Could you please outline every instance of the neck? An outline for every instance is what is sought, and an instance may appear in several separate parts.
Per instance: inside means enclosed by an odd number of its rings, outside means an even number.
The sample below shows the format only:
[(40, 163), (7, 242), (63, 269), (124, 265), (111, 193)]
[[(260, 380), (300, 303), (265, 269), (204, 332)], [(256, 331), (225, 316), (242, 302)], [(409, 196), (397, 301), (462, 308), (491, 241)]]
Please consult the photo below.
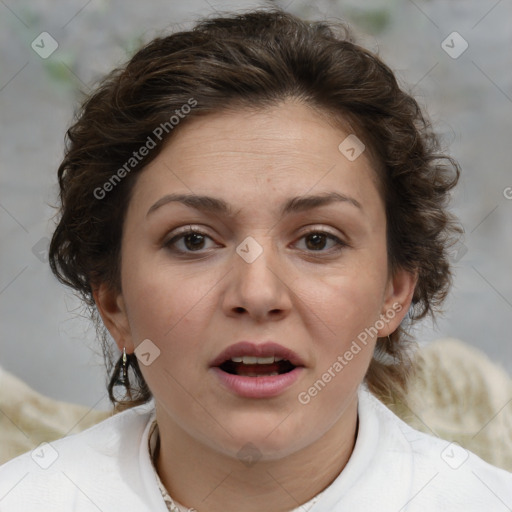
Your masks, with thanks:
[(260, 512), (264, 510), (271, 512), (283, 512), (292, 510), (307, 502), (331, 484), (346, 465), (353, 450), (357, 433), (357, 396), (335, 424), (317, 440), (300, 450), (277, 460), (265, 460), (264, 456), (260, 460), (243, 464), (236, 455), (230, 456), (215, 450), (194, 438), (177, 425), (163, 410), (157, 406), (157, 418), (160, 434), (160, 448), (156, 460), (156, 467), (162, 482), (173, 499), (183, 505), (201, 512)]

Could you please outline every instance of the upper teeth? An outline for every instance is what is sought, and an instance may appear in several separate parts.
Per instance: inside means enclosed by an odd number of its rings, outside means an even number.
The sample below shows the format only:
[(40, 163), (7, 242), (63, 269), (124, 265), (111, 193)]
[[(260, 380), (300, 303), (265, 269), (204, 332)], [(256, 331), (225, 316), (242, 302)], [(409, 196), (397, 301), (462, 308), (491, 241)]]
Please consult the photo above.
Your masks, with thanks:
[(231, 361), (236, 363), (251, 364), (273, 364), (271, 363), (282, 361), (283, 359), (275, 356), (263, 357), (244, 356), (242, 357), (231, 357)]

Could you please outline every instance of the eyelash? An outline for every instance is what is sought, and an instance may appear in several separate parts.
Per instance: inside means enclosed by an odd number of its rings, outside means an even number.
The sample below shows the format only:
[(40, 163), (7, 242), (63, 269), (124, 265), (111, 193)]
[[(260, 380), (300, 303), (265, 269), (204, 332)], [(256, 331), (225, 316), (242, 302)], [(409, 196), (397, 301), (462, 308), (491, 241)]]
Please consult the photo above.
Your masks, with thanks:
[[(186, 230), (178, 233), (169, 240), (164, 243), (164, 247), (170, 251), (182, 255), (201, 254), (201, 250), (193, 251), (177, 249), (174, 245), (176, 242), (191, 234), (197, 234), (212, 239), (205, 233), (193, 227), (190, 227)], [(299, 240), (311, 235), (316, 234), (324, 235), (326, 238), (335, 242), (336, 246), (329, 251), (321, 250), (316, 250), (307, 251), (312, 254), (318, 253), (320, 255), (332, 252), (337, 252), (349, 246), (348, 244), (344, 242), (334, 235), (328, 232), (316, 229), (311, 230), (302, 234)]]

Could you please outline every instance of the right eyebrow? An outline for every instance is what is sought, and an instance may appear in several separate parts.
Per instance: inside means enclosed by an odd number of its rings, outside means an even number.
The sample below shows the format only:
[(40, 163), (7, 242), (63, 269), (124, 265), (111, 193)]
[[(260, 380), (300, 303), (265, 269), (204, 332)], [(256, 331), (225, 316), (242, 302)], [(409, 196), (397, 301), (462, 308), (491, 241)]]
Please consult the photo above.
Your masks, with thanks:
[(210, 196), (191, 194), (169, 194), (164, 196), (151, 206), (146, 215), (147, 216), (166, 204), (173, 202), (178, 202), (190, 207), (204, 212), (220, 214), (227, 216), (232, 216), (232, 208), (224, 200)]

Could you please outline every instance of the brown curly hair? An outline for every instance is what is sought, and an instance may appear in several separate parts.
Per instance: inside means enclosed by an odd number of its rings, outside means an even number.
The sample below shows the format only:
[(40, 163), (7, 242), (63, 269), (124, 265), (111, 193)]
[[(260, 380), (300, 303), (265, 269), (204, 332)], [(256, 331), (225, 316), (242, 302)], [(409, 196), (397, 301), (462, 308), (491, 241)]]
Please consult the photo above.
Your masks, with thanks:
[[(389, 399), (402, 397), (413, 365), (406, 349), (411, 340), (406, 324), (434, 313), (444, 301), (451, 283), (449, 251), (462, 229), (447, 209), (450, 191), (459, 179), (459, 167), (453, 159), (440, 153), (438, 140), (416, 101), (400, 88), (392, 71), (375, 55), (355, 43), (349, 28), (340, 23), (308, 22), (278, 9), (259, 9), (241, 14), (227, 14), (202, 20), (192, 29), (157, 38), (138, 51), (126, 65), (110, 73), (82, 106), (75, 122), (68, 131), (65, 156), (58, 170), (60, 190), (60, 218), (50, 245), (50, 266), (57, 278), (77, 291), (88, 307), (101, 337), (109, 376), (109, 395), (115, 405), (133, 406), (152, 398), (134, 355), (129, 356), (132, 380), (123, 399), (115, 396), (113, 389), (121, 366), (113, 357), (113, 346), (95, 308), (93, 288), (100, 281), (120, 291), (120, 254), (123, 220), (137, 176), (179, 128), (195, 117), (229, 108), (266, 108), (291, 97), (299, 100), (339, 123), (348, 123), (370, 151), (387, 216), (387, 245), (390, 272), (400, 268), (418, 273), (418, 278), (408, 319), (387, 339), (381, 339), (365, 378), (370, 390)], [(156, 146), (127, 169), (126, 163), (148, 140), (153, 138)], [(175, 127), (170, 121), (172, 115), (179, 115), (192, 100), (196, 103)], [(161, 141), (154, 137), (155, 127), (167, 126)]]

